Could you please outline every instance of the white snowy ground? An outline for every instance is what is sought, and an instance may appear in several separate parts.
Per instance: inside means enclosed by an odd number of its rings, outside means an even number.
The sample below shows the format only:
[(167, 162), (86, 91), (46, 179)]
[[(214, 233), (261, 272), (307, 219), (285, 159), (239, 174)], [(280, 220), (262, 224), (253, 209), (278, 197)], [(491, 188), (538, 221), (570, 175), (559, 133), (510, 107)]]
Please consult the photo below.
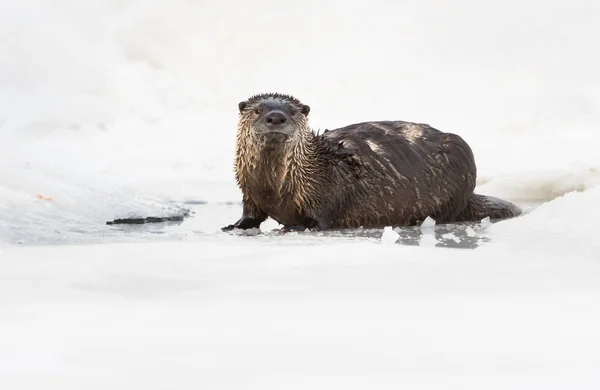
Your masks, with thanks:
[[(584, 1), (505, 1), (499, 3), (439, 0), (412, 2), (310, 0), (299, 2), (255, 0), (251, 2), (125, 1), (0, 1), (0, 389), (160, 389), (451, 388), (597, 389), (600, 383), (600, 246), (596, 237), (600, 203), (600, 83), (597, 44), (600, 4)], [(280, 235), (268, 231), (278, 226), (269, 221), (261, 234), (224, 234), (218, 228), (240, 217), (239, 197), (232, 171), (238, 101), (255, 93), (274, 90), (295, 95), (311, 106), (311, 124), (319, 130), (362, 120), (398, 119), (422, 122), (462, 135), (473, 147), (479, 167), (479, 191), (519, 202), (530, 212), (521, 218), (488, 225), (401, 229), (397, 244), (382, 244), (380, 231)], [(182, 223), (127, 227), (104, 224), (115, 218), (177, 215), (187, 206), (195, 213)]]
[(600, 343), (600, 271), (597, 247), (595, 257), (581, 253), (550, 253), (544, 250), (497, 250), (492, 246), (474, 251), (357, 243), (324, 243), (313, 245), (294, 240), (281, 240), (278, 245), (230, 238), (211, 242), (162, 243), (18, 248), (5, 250), (0, 268), (0, 384), (3, 389), (104, 389), (108, 388), (179, 389), (369, 389), (426, 388), (449, 389), (595, 389), (599, 387)]

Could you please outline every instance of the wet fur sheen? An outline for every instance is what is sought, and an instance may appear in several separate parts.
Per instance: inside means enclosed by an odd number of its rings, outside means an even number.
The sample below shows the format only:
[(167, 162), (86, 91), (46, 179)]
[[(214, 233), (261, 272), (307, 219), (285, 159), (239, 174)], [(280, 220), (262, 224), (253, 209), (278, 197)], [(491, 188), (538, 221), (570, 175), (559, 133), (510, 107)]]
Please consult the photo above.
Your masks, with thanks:
[[(488, 216), (494, 219), (512, 218), (521, 214), (521, 208), (507, 201), (473, 193), (476, 181), (476, 166), (472, 151), (465, 141), (457, 135), (440, 131), (425, 124), (396, 121), (379, 121), (358, 123), (317, 134), (311, 130), (307, 119), (310, 108), (291, 96), (272, 93), (253, 96), (239, 104), (240, 111), (235, 162), (235, 176), (243, 195), (243, 215), (237, 222), (223, 228), (223, 230), (256, 228), (269, 216), (286, 227), (327, 229), (413, 225), (419, 223), (429, 216), (441, 223), (480, 220)], [(257, 114), (257, 110), (272, 103), (289, 107), (289, 129), (293, 129), (293, 135), (264, 134), (259, 131), (263, 119)]]

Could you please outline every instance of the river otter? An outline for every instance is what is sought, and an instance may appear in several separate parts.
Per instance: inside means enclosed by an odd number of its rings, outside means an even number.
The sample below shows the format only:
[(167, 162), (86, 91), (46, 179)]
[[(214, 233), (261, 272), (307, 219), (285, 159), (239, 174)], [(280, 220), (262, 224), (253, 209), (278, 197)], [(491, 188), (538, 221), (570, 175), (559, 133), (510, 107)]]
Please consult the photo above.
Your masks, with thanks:
[(258, 228), (268, 216), (283, 225), (285, 229), (312, 229), (367, 228), (416, 225), (429, 216), (440, 223), (480, 220), (488, 216), (493, 219), (511, 218), (521, 214), (521, 208), (507, 201), (473, 193), (476, 182), (476, 166), (472, 151), (465, 141), (457, 135), (440, 131), (426, 124), (397, 121), (379, 121), (358, 123), (317, 134), (308, 125), (309, 107), (293, 96), (276, 93), (254, 95), (239, 104), (239, 118), (235, 163), (235, 177), (243, 196), (243, 210), (241, 219), (221, 230)]

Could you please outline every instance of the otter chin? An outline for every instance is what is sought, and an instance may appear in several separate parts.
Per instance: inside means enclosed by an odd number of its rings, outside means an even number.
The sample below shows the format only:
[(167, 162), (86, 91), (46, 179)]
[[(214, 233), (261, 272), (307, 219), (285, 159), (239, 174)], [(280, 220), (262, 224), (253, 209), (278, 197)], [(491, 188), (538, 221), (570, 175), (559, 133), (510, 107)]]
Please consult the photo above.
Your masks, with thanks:
[(316, 134), (308, 124), (310, 107), (292, 96), (278, 93), (266, 93), (252, 96), (238, 104), (239, 115), (235, 161), (235, 179), (242, 193), (243, 210), (239, 220), (221, 230), (258, 228), (269, 217), (283, 225), (285, 230), (310, 228), (320, 230), (363, 227), (367, 228), (415, 225), (430, 217), (441, 223), (476, 221), (488, 217), (495, 220), (517, 217), (522, 213), (520, 207), (506, 200), (474, 193), (477, 170), (472, 150), (460, 136), (438, 130), (426, 124), (384, 120), (357, 123)]
[(262, 137), (264, 138), (266, 142), (275, 143), (281, 143), (290, 140), (291, 136), (289, 134), (277, 132), (271, 132), (269, 133), (262, 133)]

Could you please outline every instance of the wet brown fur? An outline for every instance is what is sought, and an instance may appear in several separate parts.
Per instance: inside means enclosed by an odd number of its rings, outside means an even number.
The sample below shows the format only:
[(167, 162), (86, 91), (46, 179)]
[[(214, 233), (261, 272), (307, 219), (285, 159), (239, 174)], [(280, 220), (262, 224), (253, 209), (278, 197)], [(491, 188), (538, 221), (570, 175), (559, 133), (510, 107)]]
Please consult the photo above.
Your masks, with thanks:
[[(222, 229), (258, 227), (268, 216), (287, 227), (303, 227), (324, 229), (413, 225), (419, 223), (429, 216), (439, 223), (481, 220), (488, 216), (493, 219), (511, 218), (521, 214), (521, 208), (507, 201), (473, 193), (476, 181), (476, 166), (472, 150), (460, 136), (442, 132), (426, 124), (397, 121), (379, 121), (358, 123), (317, 134), (312, 131), (308, 123), (308, 107), (292, 96), (279, 94), (265, 94), (254, 96), (240, 104), (240, 118), (238, 127), (235, 166), (235, 177), (243, 195), (243, 215), (237, 222)], [(276, 135), (271, 138), (256, 134), (255, 125), (258, 120), (254, 110), (267, 101), (282, 101), (289, 105), (294, 113), (291, 119), (296, 129), (293, 137), (285, 140)]]

